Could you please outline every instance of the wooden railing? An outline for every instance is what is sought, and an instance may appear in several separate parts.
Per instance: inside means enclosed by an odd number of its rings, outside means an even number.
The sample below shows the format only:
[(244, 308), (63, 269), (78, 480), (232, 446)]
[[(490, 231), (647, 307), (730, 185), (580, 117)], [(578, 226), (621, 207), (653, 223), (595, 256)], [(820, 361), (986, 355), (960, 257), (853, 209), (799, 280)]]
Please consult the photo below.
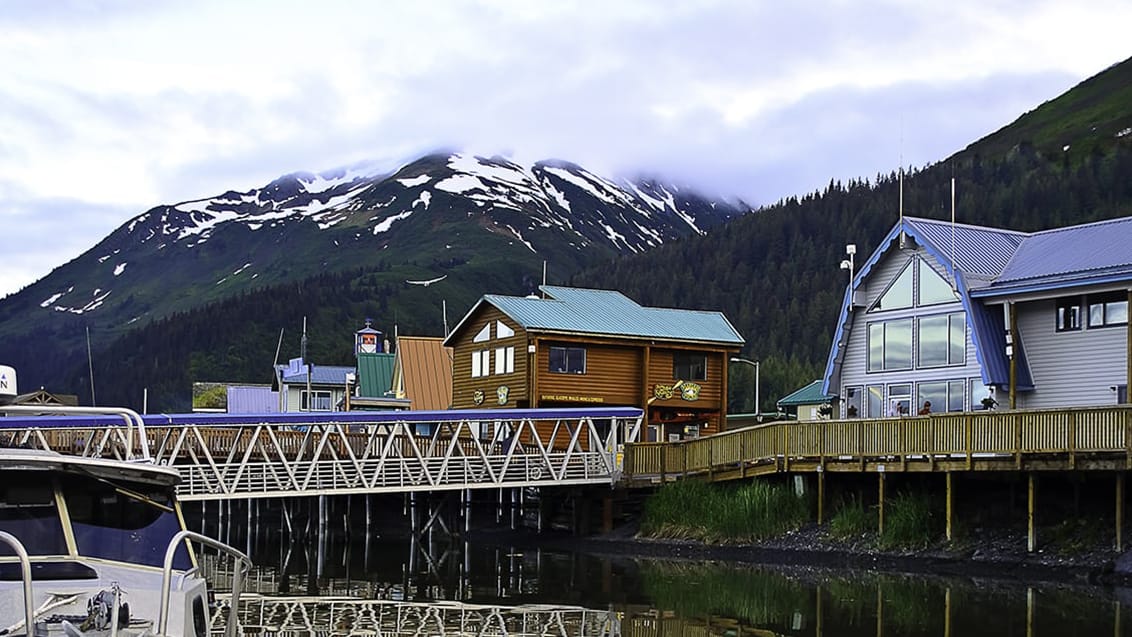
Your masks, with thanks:
[(741, 467), (755, 473), (789, 471), (793, 468), (807, 470), (832, 464), (857, 464), (863, 469), (866, 462), (905, 462), (948, 460), (952, 469), (956, 461), (962, 461), (969, 469), (978, 458), (992, 457), (1020, 468), (1027, 458), (1056, 456), (1071, 470), (1079, 457), (1121, 456), (1127, 468), (1132, 468), (1132, 405), (1051, 410), (1013, 410), (945, 413), (936, 415), (898, 418), (775, 422), (672, 443), (627, 443), (623, 477), (630, 481), (729, 471)]

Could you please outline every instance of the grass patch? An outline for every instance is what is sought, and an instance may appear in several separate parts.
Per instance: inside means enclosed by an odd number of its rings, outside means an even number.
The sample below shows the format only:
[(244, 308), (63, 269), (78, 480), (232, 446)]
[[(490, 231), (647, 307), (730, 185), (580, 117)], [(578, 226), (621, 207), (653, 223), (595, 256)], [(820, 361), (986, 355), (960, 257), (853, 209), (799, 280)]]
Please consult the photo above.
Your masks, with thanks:
[(930, 498), (925, 494), (900, 493), (886, 503), (884, 530), (879, 539), (879, 546), (884, 549), (903, 548), (923, 548), (931, 544), (937, 534), (936, 522)]
[(674, 537), (707, 541), (750, 541), (776, 536), (801, 526), (810, 516), (808, 501), (796, 495), (790, 487), (760, 480), (737, 487), (710, 484), (693, 480), (681, 480), (664, 486), (646, 501), (641, 526), (642, 534), (653, 537)]
[(866, 533), (875, 532), (877, 524), (876, 513), (866, 508), (862, 502), (854, 497), (842, 501), (831, 518), (829, 524), (830, 535), (837, 539), (846, 539), (859, 536)]

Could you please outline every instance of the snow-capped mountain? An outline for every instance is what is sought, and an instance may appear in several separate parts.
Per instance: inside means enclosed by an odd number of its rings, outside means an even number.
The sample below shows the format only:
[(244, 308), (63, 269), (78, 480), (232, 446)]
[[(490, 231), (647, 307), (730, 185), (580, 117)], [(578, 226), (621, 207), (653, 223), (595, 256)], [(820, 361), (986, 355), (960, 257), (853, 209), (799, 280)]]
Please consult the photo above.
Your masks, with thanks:
[(75, 341), (75, 321), (121, 333), (139, 324), (242, 293), (334, 272), (373, 272), (390, 286), (447, 275), (438, 286), (451, 303), (466, 302), (485, 293), (512, 293), (533, 290), (546, 262), (553, 282), (562, 282), (575, 270), (621, 254), (642, 252), (682, 237), (697, 234), (750, 210), (743, 204), (714, 200), (657, 180), (612, 180), (565, 161), (545, 161), (525, 166), (506, 159), (456, 154), (426, 155), (391, 172), (362, 168), (285, 175), (260, 188), (156, 207), (125, 223), (86, 253), (18, 293), (0, 301), (0, 354), (7, 354), (6, 363), (19, 362), (19, 355), (5, 352), (7, 344), (35, 333), (42, 340)]
[[(58, 269), (17, 296), (34, 296), (37, 308), (54, 313), (83, 314), (106, 311), (132, 296), (137, 314), (119, 317), (126, 321), (162, 314), (250, 286), (268, 285), (330, 269), (364, 266), (367, 261), (399, 254), (404, 264), (424, 267), (420, 274), (438, 273), (431, 262), (460, 265), (488, 246), (502, 254), (548, 261), (562, 273), (618, 253), (638, 253), (690, 234), (703, 234), (708, 228), (749, 211), (744, 205), (708, 199), (688, 190), (650, 180), (610, 180), (567, 162), (547, 161), (524, 166), (505, 159), (455, 154), (426, 156), (386, 175), (351, 168), (319, 174), (297, 173), (282, 177), (261, 188), (153, 208), (128, 222), (77, 260)], [(144, 293), (159, 279), (161, 297)]]

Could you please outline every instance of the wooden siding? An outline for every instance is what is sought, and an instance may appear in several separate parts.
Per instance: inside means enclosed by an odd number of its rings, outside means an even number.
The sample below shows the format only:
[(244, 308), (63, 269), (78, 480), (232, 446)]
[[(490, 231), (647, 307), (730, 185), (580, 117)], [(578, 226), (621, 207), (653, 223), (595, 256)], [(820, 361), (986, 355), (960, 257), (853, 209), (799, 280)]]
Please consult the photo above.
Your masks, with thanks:
[(723, 365), (729, 353), (716, 350), (681, 350), (654, 348), (650, 357), (647, 389), (649, 396), (653, 396), (653, 389), (656, 384), (671, 385), (677, 380), (689, 380), (674, 378), (674, 354), (678, 352), (685, 353), (692, 352), (705, 354), (707, 359), (707, 379), (702, 381), (692, 381), (700, 386), (699, 398), (694, 401), (683, 400), (678, 394), (669, 400), (654, 400), (653, 406), (677, 408), (710, 409), (720, 409), (722, 404), (723, 374)]
[[(494, 306), (484, 305), (468, 323), (462, 338), (453, 344), (452, 404), (455, 409), (478, 408), (514, 408), (522, 401), (528, 400), (527, 383), (527, 333)], [(515, 347), (513, 373), (495, 374), (496, 347)], [(471, 377), (472, 352), (490, 350), (491, 359), (488, 376)], [(497, 337), (497, 321), (505, 324), (515, 332), (514, 336), (502, 340)], [(491, 325), (491, 339), (483, 342), (473, 342), (474, 337), (487, 324)], [(509, 389), (505, 404), (499, 404), (497, 391), (504, 386)], [(477, 404), (474, 399), (476, 391), (482, 391), (484, 396), (482, 404)]]
[[(639, 406), (641, 382), (641, 348), (611, 344), (558, 340), (548, 337), (537, 341), (536, 368), (539, 407), (548, 404), (575, 404), (579, 406), (601, 404), (610, 405)], [(549, 355), (551, 347), (583, 347), (586, 351), (585, 374), (549, 372)]]
[(1019, 334), (1035, 387), (1034, 392), (1018, 392), (1018, 408), (1042, 408), (1067, 406), (1116, 405), (1117, 393), (1109, 388), (1126, 383), (1128, 325), (1088, 329), (1087, 324), (1087, 308), (1082, 301), (1081, 330), (1056, 332), (1056, 299), (1015, 303)]

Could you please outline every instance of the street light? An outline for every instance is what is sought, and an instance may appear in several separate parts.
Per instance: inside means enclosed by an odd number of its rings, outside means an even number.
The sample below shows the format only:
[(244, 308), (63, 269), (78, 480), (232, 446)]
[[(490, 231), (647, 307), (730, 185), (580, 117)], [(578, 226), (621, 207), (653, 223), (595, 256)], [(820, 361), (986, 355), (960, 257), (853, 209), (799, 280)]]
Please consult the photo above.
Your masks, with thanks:
[(754, 404), (753, 408), (756, 415), (759, 413), (759, 381), (760, 361), (754, 361), (739, 357), (731, 357), (729, 361), (748, 364), (753, 366), (755, 371), (754, 384)]
[(852, 311), (853, 301), (852, 297), (853, 293), (854, 268), (855, 266), (854, 260), (856, 251), (856, 244), (846, 244), (846, 253), (849, 257), (840, 262), (840, 268), (849, 272), (849, 293), (850, 295), (849, 310)]

